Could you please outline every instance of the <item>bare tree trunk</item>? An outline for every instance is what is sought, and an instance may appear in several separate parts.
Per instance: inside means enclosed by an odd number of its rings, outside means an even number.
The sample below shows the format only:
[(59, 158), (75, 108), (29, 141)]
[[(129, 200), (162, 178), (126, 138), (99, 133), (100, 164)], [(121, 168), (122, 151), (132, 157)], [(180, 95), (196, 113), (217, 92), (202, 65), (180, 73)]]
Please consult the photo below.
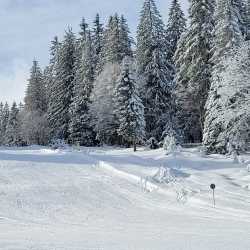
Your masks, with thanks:
[(136, 138), (135, 136), (133, 140), (133, 144), (134, 152), (138, 151), (137, 150), (136, 143)]

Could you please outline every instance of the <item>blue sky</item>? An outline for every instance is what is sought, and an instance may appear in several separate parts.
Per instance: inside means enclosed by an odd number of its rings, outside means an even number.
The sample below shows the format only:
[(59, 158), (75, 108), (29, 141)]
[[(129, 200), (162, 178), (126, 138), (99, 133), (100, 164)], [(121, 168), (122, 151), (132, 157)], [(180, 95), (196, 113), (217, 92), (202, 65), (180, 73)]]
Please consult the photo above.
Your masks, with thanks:
[[(109, 15), (115, 13), (124, 14), (128, 20), (131, 31), (135, 32), (140, 10), (144, 0), (0, 0), (0, 22), (1, 26), (0, 35), (0, 101), (20, 101), (23, 99), (25, 87), (29, 76), (29, 70), (33, 59), (36, 58), (42, 66), (46, 64), (48, 60), (49, 47), (51, 39), (57, 34), (60, 38), (67, 26), (72, 26), (74, 31), (78, 32), (78, 26), (82, 17), (85, 17), (88, 22), (92, 22), (96, 13), (99, 12), (104, 22)], [(168, 12), (171, 0), (156, 0), (157, 5), (165, 21), (167, 21)], [(180, 0), (180, 1), (186, 13), (188, 0)]]

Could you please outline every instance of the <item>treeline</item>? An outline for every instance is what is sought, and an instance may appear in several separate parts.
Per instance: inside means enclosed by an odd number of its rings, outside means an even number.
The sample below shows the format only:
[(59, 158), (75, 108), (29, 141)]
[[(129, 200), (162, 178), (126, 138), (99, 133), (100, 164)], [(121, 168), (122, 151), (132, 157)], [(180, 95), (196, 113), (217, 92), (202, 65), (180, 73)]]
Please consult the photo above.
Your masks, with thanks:
[(18, 107), (14, 104), (10, 111), (7, 105), (1, 105), (0, 122), (0, 143), (7, 145), (41, 144), (46, 145), (52, 141), (61, 140), (67, 143), (88, 146), (104, 144), (129, 146), (148, 142), (156, 146), (167, 137), (174, 137), (179, 143), (196, 142), (203, 142), (209, 152), (226, 153), (232, 149), (245, 150), (250, 137), (250, 74), (250, 44), (250, 6), (249, 1), (236, 0), (232, 1), (224, 0), (190, 0), (188, 28), (185, 17), (178, 0), (173, 0), (170, 7), (168, 23), (165, 25), (154, 0), (145, 0), (140, 16), (136, 40), (131, 37), (126, 18), (117, 14), (110, 17), (106, 25), (102, 24), (98, 14), (91, 26), (82, 20), (77, 37), (69, 27), (62, 41), (55, 37), (51, 44), (50, 64), (42, 71), (37, 62), (33, 63), (23, 106)]

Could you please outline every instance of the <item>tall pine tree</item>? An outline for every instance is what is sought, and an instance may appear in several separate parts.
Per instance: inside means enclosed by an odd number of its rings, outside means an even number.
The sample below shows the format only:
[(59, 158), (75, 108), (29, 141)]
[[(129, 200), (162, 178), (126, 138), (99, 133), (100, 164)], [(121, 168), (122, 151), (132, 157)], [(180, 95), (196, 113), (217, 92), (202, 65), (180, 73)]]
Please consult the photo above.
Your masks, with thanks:
[(101, 57), (98, 67), (99, 74), (100, 72), (106, 64), (112, 64), (121, 63), (123, 59), (127, 56), (132, 56), (132, 51), (131, 47), (132, 43), (133, 42), (131, 37), (130, 36), (130, 31), (129, 31), (126, 19), (122, 15), (121, 19), (116, 13), (114, 16), (110, 16), (107, 27), (105, 28), (103, 41), (103, 45), (102, 50), (100, 55)]
[(48, 92), (46, 88), (46, 83), (44, 75), (42, 73), (37, 61), (34, 61), (33, 64), (25, 95), (25, 105), (19, 104), (19, 111), (21, 118), (21, 128), (20, 128), (22, 135), (23, 139), (25, 140), (27, 144), (41, 144), (43, 145), (47, 143), (48, 138), (48, 134), (47, 118), (46, 114), (47, 110), (47, 94)]
[(137, 31), (137, 49), (136, 54), (138, 73), (142, 79), (140, 90), (142, 94), (145, 110), (146, 130), (148, 138), (153, 137), (160, 140), (165, 126), (170, 115), (171, 105), (171, 80), (172, 74), (171, 69), (171, 62), (167, 61), (167, 49), (168, 45), (163, 21), (154, 1), (155, 0), (145, 0), (141, 13), (140, 22)]
[(116, 112), (119, 122), (118, 134), (122, 137), (123, 144), (130, 146), (133, 145), (134, 147), (134, 151), (136, 151), (136, 144), (146, 138), (145, 137), (145, 128), (144, 111), (144, 107), (138, 91), (136, 72), (134, 65), (134, 63), (131, 58), (124, 58), (123, 62), (120, 75), (118, 79), (118, 83), (115, 90), (116, 102), (117, 107)]
[(180, 41), (175, 55), (176, 75), (175, 83), (176, 82), (175, 90), (177, 110), (177, 117), (178, 127), (182, 132), (184, 142), (200, 142), (202, 139), (202, 133), (205, 113), (204, 108), (210, 86), (211, 70), (211, 59), (212, 55), (211, 51), (212, 47), (214, 24), (214, 14), (215, 2), (210, 0), (192, 0), (189, 12), (190, 12), (190, 26), (187, 32), (183, 36)]
[(235, 52), (242, 44), (244, 40), (244, 35), (242, 32), (242, 16), (243, 12), (240, 11), (240, 5), (241, 1), (218, 0), (215, 18), (216, 25), (215, 28), (215, 40), (213, 50), (214, 54), (212, 60), (214, 64), (212, 75), (212, 82), (208, 98), (206, 104), (206, 112), (203, 141), (209, 152), (216, 152), (225, 153), (227, 142), (225, 137), (222, 139), (221, 135), (225, 132), (224, 121), (219, 117), (224, 108), (224, 100), (225, 93), (223, 94), (220, 90), (226, 91), (228, 82), (229, 81), (224, 79), (223, 75), (227, 73), (229, 69), (227, 64), (228, 58), (231, 58)]
[(35, 60), (34, 59), (29, 82), (28, 80), (28, 85), (26, 90), (25, 99), (25, 109), (29, 112), (37, 112), (41, 114), (45, 113), (47, 109), (46, 96), (46, 90), (44, 78), (41, 70), (37, 61)]
[(4, 144), (5, 142), (5, 138), (6, 130), (8, 122), (9, 116), (9, 107), (8, 103), (4, 103), (6, 104), (4, 106), (2, 102), (0, 105), (0, 145)]
[(92, 91), (94, 78), (93, 50), (91, 36), (89, 31), (83, 48), (80, 67), (77, 69), (74, 81), (74, 93), (72, 101), (70, 108), (70, 115), (71, 119), (69, 128), (70, 136), (70, 140), (72, 143), (87, 146), (93, 146), (95, 142), (95, 135), (91, 126), (91, 119), (89, 111), (90, 100), (90, 96)]
[(5, 144), (9, 146), (20, 146), (22, 143), (20, 131), (21, 124), (20, 123), (19, 110), (16, 103), (14, 102), (9, 113), (9, 116), (5, 134)]
[(246, 0), (245, 9), (245, 14), (246, 12), (245, 16), (246, 32), (246, 40), (250, 40), (250, 0)]
[(172, 78), (174, 78), (175, 71), (174, 62), (174, 56), (177, 49), (177, 45), (180, 38), (183, 33), (186, 29), (186, 19), (184, 13), (181, 8), (180, 4), (178, 0), (172, 0), (171, 8), (170, 9), (167, 27), (166, 33), (168, 44), (169, 44), (167, 57), (171, 64), (173, 68), (173, 73)]
[(101, 23), (99, 14), (97, 14), (94, 21), (94, 26), (92, 32), (92, 40), (93, 46), (92, 44), (94, 56), (93, 60), (95, 77), (101, 70), (102, 69), (98, 69), (98, 65), (99, 67), (101, 63), (101, 54), (103, 46), (103, 36), (104, 31), (103, 24)]
[(63, 41), (58, 52), (58, 62), (56, 66), (55, 81), (52, 86), (50, 95), (48, 111), (48, 117), (51, 134), (51, 138), (58, 139), (68, 140), (69, 136), (69, 123), (70, 119), (69, 108), (72, 101), (73, 91), (74, 70), (75, 60), (75, 35), (70, 28), (66, 33)]
[(127, 56), (131, 56), (132, 52), (131, 45), (132, 41), (129, 34), (129, 30), (126, 21), (124, 17), (120, 18), (116, 14), (110, 18), (104, 33), (104, 41), (101, 53), (101, 59), (98, 68), (99, 71), (94, 84), (94, 88), (92, 98), (93, 103), (91, 104), (92, 115), (94, 119), (94, 125), (98, 140), (102, 143), (111, 144), (120, 144), (119, 136), (117, 134), (117, 128), (119, 124), (115, 110), (115, 98), (114, 94), (117, 83), (117, 79), (120, 73), (120, 65), (123, 59)]

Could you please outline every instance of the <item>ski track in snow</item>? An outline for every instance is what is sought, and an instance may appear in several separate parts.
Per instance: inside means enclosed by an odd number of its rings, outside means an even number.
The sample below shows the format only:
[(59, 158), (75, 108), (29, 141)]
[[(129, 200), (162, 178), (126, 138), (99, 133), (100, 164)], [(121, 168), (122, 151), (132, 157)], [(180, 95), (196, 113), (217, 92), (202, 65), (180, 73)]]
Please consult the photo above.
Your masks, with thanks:
[[(141, 149), (135, 153), (130, 149), (108, 148), (83, 148), (79, 151), (69, 148), (62, 150), (54, 150), (44, 147), (33, 146), (26, 148), (0, 148), (0, 250), (7, 250), (187, 250), (250, 250), (250, 174), (247, 170), (245, 164), (234, 164), (232, 159), (219, 155), (213, 155), (205, 157), (199, 156), (198, 149), (186, 149), (174, 156), (166, 156), (163, 150), (152, 151)], [(158, 181), (155, 177), (161, 167), (169, 169), (168, 181)], [(215, 195), (216, 199), (216, 208), (212, 203), (212, 194), (209, 186), (213, 181), (216, 185)], [(250, 160), (250, 155), (244, 155), (245, 163)]]

